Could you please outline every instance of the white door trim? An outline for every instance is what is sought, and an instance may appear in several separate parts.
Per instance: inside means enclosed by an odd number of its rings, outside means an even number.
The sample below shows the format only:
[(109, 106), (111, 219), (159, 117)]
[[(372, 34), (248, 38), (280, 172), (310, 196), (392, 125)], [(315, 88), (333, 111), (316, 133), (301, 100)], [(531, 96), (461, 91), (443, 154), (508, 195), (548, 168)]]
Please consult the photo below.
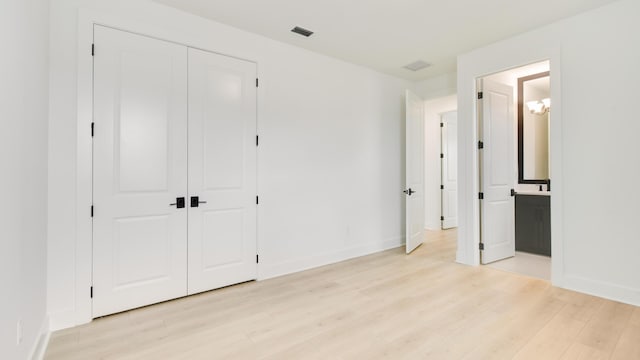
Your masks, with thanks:
[(561, 48), (559, 44), (548, 39), (537, 39), (533, 41), (510, 42), (504, 45), (500, 43), (458, 57), (459, 161), (458, 165), (459, 191), (459, 213), (458, 246), (456, 257), (457, 262), (470, 265), (479, 265), (480, 260), (479, 243), (480, 236), (479, 219), (479, 202), (477, 198), (479, 190), (477, 146), (477, 97), (476, 79), (502, 71), (546, 60), (550, 60), (551, 82), (551, 100), (553, 104), (554, 120), (551, 125), (550, 158), (553, 181), (551, 202), (552, 246), (552, 283), (557, 286), (563, 286), (565, 277), (563, 251), (563, 190), (562, 143), (562, 125), (563, 121), (561, 85), (562, 81), (561, 70)]
[[(91, 127), (93, 115), (93, 59), (91, 54), (94, 25), (101, 25), (187, 46), (256, 63), (257, 61), (214, 51), (203, 40), (193, 43), (189, 36), (182, 34), (176, 35), (165, 27), (144, 22), (137, 17), (85, 9), (80, 9), (78, 13), (77, 72), (77, 104), (76, 165), (76, 223), (75, 252), (75, 303), (64, 312), (51, 315), (51, 329), (55, 330), (87, 323), (92, 320), (92, 300), (90, 296), (90, 288), (92, 284), (92, 224), (90, 210), (92, 199), (92, 150)], [(257, 115), (258, 133), (260, 132), (259, 119), (261, 104), (261, 88), (258, 88), (257, 101)], [(258, 249), (260, 253), (260, 240), (256, 239)], [(257, 66), (258, 77), (260, 72)]]
[[(456, 170), (455, 191), (457, 197), (457, 152), (453, 157), (447, 149), (449, 142), (449, 140), (445, 137), (454, 132), (452, 132), (447, 129), (451, 126), (449, 122), (445, 122), (445, 116), (455, 112), (455, 119), (454, 123), (456, 128), (458, 127), (457, 114), (457, 110), (452, 110), (439, 114), (440, 122), (440, 151), (442, 155), (440, 163), (440, 182), (441, 186), (440, 193), (440, 229), (443, 230), (455, 228), (457, 227), (457, 211), (455, 212), (456, 216), (452, 218), (447, 216), (450, 212), (451, 202), (445, 200), (447, 196), (447, 192), (451, 192), (451, 184), (446, 181), (449, 170), (449, 161), (453, 158), (455, 158)], [(457, 138), (457, 131), (455, 131), (456, 136)], [(457, 201), (455, 205), (457, 208)]]

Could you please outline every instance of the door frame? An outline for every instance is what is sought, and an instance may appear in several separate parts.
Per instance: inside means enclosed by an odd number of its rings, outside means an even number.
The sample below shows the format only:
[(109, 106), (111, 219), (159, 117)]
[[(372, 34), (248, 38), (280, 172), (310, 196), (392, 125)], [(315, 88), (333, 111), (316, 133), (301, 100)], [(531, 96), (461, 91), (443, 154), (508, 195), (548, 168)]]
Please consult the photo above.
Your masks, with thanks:
[[(232, 55), (211, 49), (212, 44), (201, 39), (194, 42), (194, 36), (186, 33), (178, 33), (168, 27), (142, 21), (134, 16), (110, 13), (86, 9), (80, 9), (78, 13), (77, 59), (76, 156), (76, 204), (75, 269), (75, 304), (70, 310), (56, 317), (55, 329), (75, 326), (93, 321), (91, 292), (93, 255), (92, 248), (93, 229), (91, 213), (93, 184), (92, 170), (93, 166), (93, 143), (91, 133), (91, 125), (93, 118), (93, 61), (92, 50), (94, 25), (100, 25), (194, 48), (255, 63), (257, 76), (260, 76), (259, 62), (252, 58), (251, 54)], [(263, 89), (258, 86), (256, 98), (256, 120), (257, 132), (260, 133), (261, 96)], [(259, 194), (259, 147), (256, 147), (256, 187)], [(260, 254), (259, 232), (256, 236), (257, 250)], [(256, 264), (259, 279), (260, 264)], [(256, 222), (260, 220), (259, 207)], [(227, 51), (232, 51), (231, 47), (227, 45)]]
[(459, 222), (456, 261), (463, 264), (476, 266), (480, 264), (480, 205), (478, 199), (479, 187), (479, 160), (477, 155), (478, 127), (477, 79), (499, 72), (542, 61), (549, 60), (551, 76), (551, 99), (554, 109), (554, 119), (551, 125), (550, 148), (551, 146), (550, 165), (554, 180), (553, 194), (551, 198), (552, 248), (552, 272), (551, 281), (553, 285), (562, 287), (565, 282), (563, 248), (563, 201), (562, 126), (563, 120), (561, 83), (562, 85), (562, 55), (560, 41), (556, 39), (549, 39), (531, 34), (525, 38), (517, 36), (517, 40), (501, 42), (458, 57), (458, 102), (459, 128), (458, 132), (459, 146), (458, 172), (459, 184)]
[[(440, 230), (444, 230), (457, 228), (457, 220), (456, 222), (456, 226), (448, 228), (444, 227), (445, 216), (444, 211), (444, 205), (445, 189), (443, 188), (445, 176), (444, 166), (445, 162), (445, 158), (441, 156), (440, 161), (440, 182), (441, 186), (440, 191)], [(440, 123), (440, 153), (444, 155), (445, 149), (445, 144), (443, 120), (443, 116), (449, 113), (456, 112), (456, 127), (457, 125), (457, 109), (454, 110), (446, 111), (438, 114)], [(458, 159), (456, 157), (456, 164)], [(457, 138), (457, 132), (456, 135)], [(456, 182), (457, 185), (457, 179)]]
[(454, 93), (425, 100), (425, 190), (424, 188), (426, 199), (432, 199), (425, 202), (425, 227), (430, 230), (441, 230), (442, 224), (440, 219), (442, 215), (441, 196), (440, 184), (442, 185), (441, 175), (442, 173), (440, 157), (441, 149), (440, 129), (441, 115), (453, 111), (457, 111), (458, 106), (457, 99), (457, 95), (454, 91)]

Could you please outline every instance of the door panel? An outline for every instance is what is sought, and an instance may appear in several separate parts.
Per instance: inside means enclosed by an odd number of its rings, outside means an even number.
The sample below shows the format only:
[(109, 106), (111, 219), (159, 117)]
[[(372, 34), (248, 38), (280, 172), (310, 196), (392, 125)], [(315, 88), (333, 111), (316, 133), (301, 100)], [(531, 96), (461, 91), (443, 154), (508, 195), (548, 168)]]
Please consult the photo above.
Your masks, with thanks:
[[(115, 271), (114, 290), (118, 291), (124, 288), (138, 285), (148, 282), (154, 282), (166, 280), (169, 275), (168, 271), (170, 258), (169, 215), (116, 219), (114, 223), (114, 249)], [(138, 267), (138, 262), (145, 265)]]
[(225, 266), (242, 264), (244, 257), (244, 245), (242, 236), (243, 232), (238, 230), (244, 228), (244, 213), (243, 209), (226, 209), (224, 210), (203, 211), (202, 218), (203, 229), (202, 233), (202, 237), (208, 240), (202, 242), (203, 248), (201, 253), (202, 257), (202, 267), (205, 272), (214, 269), (219, 266)]
[(256, 64), (195, 49), (189, 49), (189, 196), (198, 196), (202, 203), (189, 208), (189, 279), (188, 290), (190, 294), (201, 292), (257, 278), (256, 251), (256, 87)]
[(97, 317), (186, 295), (187, 209), (178, 209), (170, 204), (187, 193), (187, 123), (187, 51), (185, 47), (100, 26), (95, 26), (96, 55), (94, 59), (94, 194), (93, 283), (94, 289), (93, 316)]
[(442, 162), (442, 182), (444, 189), (442, 189), (442, 215), (444, 219), (442, 222), (442, 228), (447, 229), (457, 227), (457, 140), (457, 111), (452, 111), (442, 115), (442, 133), (441, 137), (442, 141), (442, 151), (443, 155)]
[(168, 57), (157, 57), (150, 53), (124, 51), (120, 54), (119, 65), (119, 95), (119, 114), (115, 114), (115, 126), (118, 133), (116, 139), (117, 147), (119, 188), (121, 192), (158, 191), (166, 191), (168, 184), (168, 159), (166, 155), (169, 149), (167, 132), (169, 124), (166, 108), (162, 106), (172, 94), (172, 59)]
[(482, 152), (482, 188), (485, 196), (482, 202), (482, 239), (484, 246), (481, 257), (484, 264), (510, 257), (515, 255), (515, 205), (514, 198), (511, 193), (515, 182), (514, 141), (513, 87), (484, 80), (483, 85), (483, 96), (482, 125), (484, 148)]
[(410, 253), (416, 248), (423, 243), (424, 239), (425, 218), (424, 179), (424, 103), (422, 99), (408, 90), (407, 89), (406, 94), (406, 181), (406, 254)]

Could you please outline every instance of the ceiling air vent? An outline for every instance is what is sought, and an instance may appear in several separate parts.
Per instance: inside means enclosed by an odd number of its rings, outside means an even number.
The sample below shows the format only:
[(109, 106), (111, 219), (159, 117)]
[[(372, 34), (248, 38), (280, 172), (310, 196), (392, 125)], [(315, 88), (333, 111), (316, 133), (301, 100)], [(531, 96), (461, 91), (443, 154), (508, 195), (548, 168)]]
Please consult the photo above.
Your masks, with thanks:
[(431, 66), (431, 64), (421, 60), (419, 60), (404, 66), (404, 68), (415, 72), (426, 68)]
[(307, 37), (311, 36), (314, 32), (304, 28), (296, 26), (296, 27), (291, 30), (293, 32), (301, 35)]

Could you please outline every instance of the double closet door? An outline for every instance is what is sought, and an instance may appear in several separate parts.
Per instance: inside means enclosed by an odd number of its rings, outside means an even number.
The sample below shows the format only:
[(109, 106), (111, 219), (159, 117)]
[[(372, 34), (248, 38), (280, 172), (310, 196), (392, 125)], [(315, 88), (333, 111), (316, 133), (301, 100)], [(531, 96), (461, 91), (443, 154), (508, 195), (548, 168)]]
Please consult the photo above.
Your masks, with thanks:
[(246, 281), (256, 279), (256, 63), (249, 62), (101, 26), (95, 26), (94, 84), (93, 225), (93, 316), (97, 317)]

